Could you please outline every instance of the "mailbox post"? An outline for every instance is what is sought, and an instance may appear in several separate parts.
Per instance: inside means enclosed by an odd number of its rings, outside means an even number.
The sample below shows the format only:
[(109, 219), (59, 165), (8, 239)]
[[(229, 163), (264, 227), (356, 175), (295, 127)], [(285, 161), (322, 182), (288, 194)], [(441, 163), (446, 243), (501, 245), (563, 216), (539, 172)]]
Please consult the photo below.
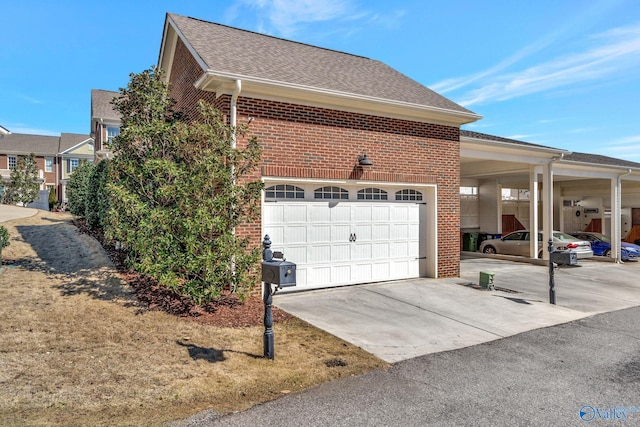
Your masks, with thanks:
[[(268, 235), (265, 235), (263, 242), (263, 255), (262, 270), (263, 292), (263, 301), (265, 306), (264, 321), (265, 330), (263, 338), (263, 343), (264, 357), (268, 359), (274, 359), (274, 342), (273, 325), (272, 306), (273, 296), (280, 287), (296, 286), (296, 264), (287, 261), (281, 252), (273, 253), (271, 249), (271, 241)], [(275, 289), (271, 287), (275, 284)]]

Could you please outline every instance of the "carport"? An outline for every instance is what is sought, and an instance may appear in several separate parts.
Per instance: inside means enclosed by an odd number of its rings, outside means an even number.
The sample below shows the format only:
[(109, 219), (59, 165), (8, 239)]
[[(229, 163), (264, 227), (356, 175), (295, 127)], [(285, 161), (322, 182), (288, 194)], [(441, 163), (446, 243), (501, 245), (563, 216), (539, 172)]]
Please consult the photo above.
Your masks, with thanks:
[[(544, 241), (548, 241), (551, 230), (568, 231), (583, 231), (585, 227), (599, 227), (603, 233), (624, 238), (635, 224), (633, 219), (632, 208), (640, 205), (640, 164), (604, 156), (573, 152), (480, 133), (461, 130), (461, 230), (476, 230), (490, 234), (503, 234), (519, 228), (531, 229), (530, 258), (537, 258), (538, 232), (542, 231)], [(614, 261), (620, 261), (620, 239), (613, 239), (612, 252)], [(503, 192), (511, 193), (507, 201), (503, 200)], [(543, 250), (543, 257), (548, 260), (548, 253)], [(474, 189), (465, 193), (464, 189)], [(577, 215), (578, 220), (570, 216)]]

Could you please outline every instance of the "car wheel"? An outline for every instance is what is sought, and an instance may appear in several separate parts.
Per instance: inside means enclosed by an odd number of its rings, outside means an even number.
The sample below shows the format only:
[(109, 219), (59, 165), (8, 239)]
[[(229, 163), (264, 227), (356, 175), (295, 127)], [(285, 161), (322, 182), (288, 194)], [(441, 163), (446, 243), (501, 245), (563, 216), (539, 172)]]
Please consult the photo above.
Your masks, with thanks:
[(495, 254), (497, 253), (494, 247), (489, 245), (483, 249), (483, 253), (488, 254)]
[(611, 257), (611, 251), (612, 250), (608, 249), (604, 252), (603, 256), (606, 257)]

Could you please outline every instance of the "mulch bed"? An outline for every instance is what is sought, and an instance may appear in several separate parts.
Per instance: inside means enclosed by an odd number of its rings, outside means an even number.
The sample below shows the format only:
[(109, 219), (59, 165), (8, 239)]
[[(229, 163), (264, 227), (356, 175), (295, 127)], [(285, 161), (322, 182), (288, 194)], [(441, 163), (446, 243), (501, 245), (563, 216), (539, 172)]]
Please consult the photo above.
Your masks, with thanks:
[[(210, 325), (221, 327), (246, 327), (262, 325), (264, 320), (264, 305), (259, 290), (251, 294), (242, 302), (236, 295), (225, 295), (210, 303), (199, 305), (190, 299), (164, 286), (158, 284), (154, 279), (147, 277), (127, 268), (124, 263), (123, 253), (105, 244), (103, 236), (88, 229), (83, 220), (77, 218), (74, 222), (81, 232), (91, 235), (100, 242), (126, 283), (134, 290), (134, 294), (141, 306), (149, 310), (156, 310), (163, 311), (172, 315)], [(274, 324), (294, 317), (293, 316), (273, 306), (272, 312)]]

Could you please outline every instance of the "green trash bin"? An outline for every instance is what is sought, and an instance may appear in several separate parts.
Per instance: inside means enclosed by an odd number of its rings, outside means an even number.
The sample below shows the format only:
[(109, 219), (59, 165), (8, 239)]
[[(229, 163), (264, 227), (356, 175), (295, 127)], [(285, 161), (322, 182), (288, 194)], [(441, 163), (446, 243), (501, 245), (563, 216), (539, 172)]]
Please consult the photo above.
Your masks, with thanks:
[(492, 272), (480, 272), (479, 281), (479, 285), (483, 288), (489, 289), (491, 290), (495, 290), (494, 279), (495, 274)]
[(478, 247), (478, 243), (479, 233), (477, 232), (469, 232), (463, 234), (463, 250), (473, 252), (477, 251)]

